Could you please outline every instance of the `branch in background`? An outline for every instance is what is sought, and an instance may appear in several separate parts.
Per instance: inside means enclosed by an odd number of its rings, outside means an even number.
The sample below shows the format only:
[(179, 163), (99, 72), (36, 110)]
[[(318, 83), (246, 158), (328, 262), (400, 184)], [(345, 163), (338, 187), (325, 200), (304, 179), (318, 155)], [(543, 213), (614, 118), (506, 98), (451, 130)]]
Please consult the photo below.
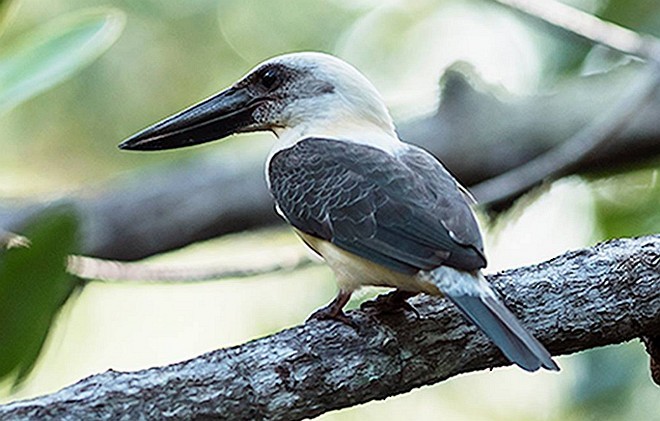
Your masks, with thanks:
[[(142, 418), (251, 420), (255, 419), (292, 420), (317, 416), (328, 411), (408, 392), (414, 388), (435, 383), (459, 374), (508, 364), (504, 358), (482, 333), (465, 321), (454, 308), (444, 300), (421, 295), (411, 301), (421, 315), (419, 319), (410, 313), (378, 314), (372, 309), (349, 312), (359, 327), (355, 328), (333, 321), (313, 321), (237, 347), (214, 351), (191, 360), (167, 366), (127, 373), (112, 371), (90, 377), (50, 395), (0, 406), (0, 418), (29, 420)], [(636, 239), (616, 240), (587, 249), (567, 253), (544, 263), (512, 270), (488, 277), (517, 317), (555, 356), (643, 337), (660, 335), (660, 235)]]
[(19, 247), (30, 247), (30, 241), (26, 237), (7, 231), (0, 229), (0, 249), (9, 249)]
[[(83, 220), (84, 254), (108, 259), (134, 260), (226, 234), (280, 223), (264, 181), (262, 156), (249, 157), (229, 155), (213, 159), (202, 157), (197, 161), (177, 168), (156, 168), (133, 175), (131, 180), (118, 180), (113, 187), (92, 195), (63, 199), (74, 203)], [(504, 102), (487, 93), (475, 90), (464, 74), (450, 69), (443, 78), (442, 100), (437, 113), (422, 119), (399, 125), (402, 138), (418, 144), (440, 157), (465, 185), (471, 185), (511, 170), (552, 149), (599, 115), (627, 91), (632, 81), (638, 78), (639, 67), (632, 65), (607, 73), (567, 81), (556, 87), (552, 95), (517, 98)], [(640, 111), (626, 130), (603, 147), (599, 148), (570, 170), (569, 174), (597, 171), (611, 171), (650, 161), (660, 156), (660, 95), (656, 94), (648, 107)], [(35, 203), (29, 205), (7, 204), (0, 206), (0, 227), (18, 232), (23, 223), (46, 205)]]
[(585, 158), (615, 139), (630, 124), (633, 119), (653, 98), (660, 84), (660, 63), (654, 63), (639, 73), (639, 81), (631, 87), (629, 92), (609, 110), (601, 115), (583, 129), (566, 141), (545, 153), (509, 171), (479, 183), (470, 189), (478, 202), (490, 206), (497, 206), (510, 203), (523, 194), (548, 179), (555, 179), (570, 173), (571, 169), (578, 167)]
[(254, 262), (249, 266), (240, 267), (214, 266), (202, 266), (198, 265), (185, 267), (169, 265), (162, 265), (138, 262), (139, 263), (131, 263), (108, 260), (75, 255), (68, 258), (67, 271), (71, 274), (83, 279), (110, 281), (136, 280), (145, 281), (172, 282), (193, 282), (219, 280), (223, 279), (252, 277), (277, 272), (286, 272), (300, 269), (317, 264), (305, 254), (299, 254), (286, 260), (270, 261), (265, 264)]
[[(450, 69), (443, 78), (442, 100), (436, 114), (399, 126), (402, 138), (422, 146), (440, 158), (464, 184), (469, 186), (514, 170), (514, 172), (477, 187), (477, 193), (482, 199), (499, 200), (519, 193), (543, 179), (598, 170), (613, 171), (660, 157), (660, 96), (657, 91), (642, 110), (632, 107), (618, 116), (607, 114), (608, 104), (616, 102), (629, 91), (630, 82), (639, 79), (640, 68), (633, 65), (602, 75), (576, 79), (557, 87), (553, 95), (522, 98), (504, 102), (487, 93), (475, 90), (460, 73)], [(215, 161), (201, 160), (187, 167), (174, 170), (167, 168), (140, 175), (139, 180), (99, 194), (93, 198), (71, 198), (79, 210), (84, 222), (84, 254), (110, 259), (134, 260), (233, 232), (271, 225), (278, 222), (263, 179), (262, 158), (229, 157)], [(551, 23), (618, 50), (644, 57), (656, 56), (657, 42), (562, 5), (545, 2), (541, 6), (529, 1), (501, 0), (502, 4), (514, 4)], [(0, 207), (0, 226), (15, 230), (45, 204), (34, 203), (29, 205)], [(561, 140), (569, 138), (593, 121), (603, 121), (603, 127), (596, 123), (565, 144)], [(635, 118), (620, 132), (628, 113), (635, 111)], [(544, 12), (546, 5), (556, 12)]]
[(547, 0), (540, 2), (533, 0), (494, 0), (500, 3), (542, 20), (554, 26), (564, 29), (582, 37), (594, 43), (604, 45), (620, 52), (660, 63), (660, 42), (654, 37), (646, 35), (641, 35), (633, 31), (610, 22), (604, 21), (594, 16), (554, 0)]
[(471, 189), (478, 201), (492, 206), (505, 205), (548, 178), (558, 178), (580, 163), (589, 155), (616, 137), (651, 100), (655, 91), (660, 83), (660, 41), (650, 36), (644, 36), (615, 24), (603, 21), (598, 18), (558, 2), (550, 0), (541, 3), (525, 0), (495, 0), (501, 3), (583, 37), (590, 41), (652, 62), (645, 71), (640, 72), (639, 81), (609, 111), (599, 116), (585, 128), (557, 147), (510, 171), (482, 182)]

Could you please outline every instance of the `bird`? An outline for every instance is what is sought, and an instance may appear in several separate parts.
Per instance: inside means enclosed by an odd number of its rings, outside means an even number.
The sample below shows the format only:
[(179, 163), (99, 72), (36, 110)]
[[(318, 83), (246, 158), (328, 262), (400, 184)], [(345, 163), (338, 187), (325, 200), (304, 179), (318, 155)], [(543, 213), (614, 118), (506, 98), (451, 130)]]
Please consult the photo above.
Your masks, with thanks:
[(277, 56), (260, 63), (234, 84), (210, 97), (144, 129), (120, 143), (119, 148), (127, 150), (154, 151), (193, 146), (246, 132), (271, 131), (276, 139), (266, 161), (266, 179), (277, 211), (308, 247), (321, 257), (334, 273), (340, 291), (331, 303), (313, 314), (314, 318), (350, 321), (343, 309), (353, 292), (364, 286), (382, 286), (395, 288), (389, 302), (394, 306), (410, 307), (405, 299), (420, 293), (446, 297), (499, 348), (508, 360), (527, 371), (542, 369), (560, 370), (545, 347), (526, 330), (489, 285), (482, 273), (486, 260), (481, 232), (472, 208), (473, 202), (469, 194), (436, 157), (421, 148), (400, 140), (389, 112), (376, 88), (360, 71), (340, 58), (320, 52), (295, 52)]

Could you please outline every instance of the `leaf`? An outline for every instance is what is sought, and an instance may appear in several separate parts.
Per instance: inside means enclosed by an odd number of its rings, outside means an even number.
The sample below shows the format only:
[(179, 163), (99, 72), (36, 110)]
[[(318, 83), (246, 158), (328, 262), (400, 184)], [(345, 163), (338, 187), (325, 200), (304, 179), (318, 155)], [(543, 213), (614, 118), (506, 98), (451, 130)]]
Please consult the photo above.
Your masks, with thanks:
[(16, 10), (18, 9), (19, 1), (17, 0), (0, 0), (0, 36), (4, 31), (5, 29), (16, 14)]
[(64, 81), (96, 59), (117, 40), (123, 28), (125, 19), (123, 12), (115, 9), (96, 9), (80, 11), (58, 18), (29, 34), (0, 56), (0, 113), (4, 112), (58, 84)]
[(31, 241), (30, 248), (16, 248), (0, 251), (0, 380), (14, 375), (14, 384), (20, 383), (31, 370), (39, 354), (56, 315), (76, 287), (77, 280), (66, 272), (66, 260), (68, 255), (78, 251), (78, 241), (77, 234), (78, 222), (72, 207), (62, 205), (45, 211), (36, 216), (22, 231)]

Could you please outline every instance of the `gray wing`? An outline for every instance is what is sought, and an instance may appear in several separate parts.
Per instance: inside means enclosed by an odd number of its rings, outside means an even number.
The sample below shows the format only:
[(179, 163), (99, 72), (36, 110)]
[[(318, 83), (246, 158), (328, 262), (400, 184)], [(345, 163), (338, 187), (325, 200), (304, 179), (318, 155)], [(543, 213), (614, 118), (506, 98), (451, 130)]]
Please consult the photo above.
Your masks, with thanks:
[(436, 159), (421, 149), (413, 147), (395, 157), (374, 147), (328, 139), (309, 138), (275, 154), (270, 161), (268, 172), (271, 192), (281, 213), (296, 228), (310, 235), (329, 241), (345, 250), (399, 272), (412, 273), (445, 265), (465, 270), (473, 270), (486, 266), (480, 233), (473, 215), (455, 180)]
[(419, 176), (425, 178), (425, 184), (430, 188), (442, 195), (435, 201), (436, 211), (443, 215), (442, 223), (454, 240), (463, 245), (474, 245), (483, 256), (483, 245), (478, 225), (469, 206), (476, 203), (474, 197), (463, 187), (455, 179), (433, 155), (418, 147), (411, 145), (407, 153), (400, 155), (399, 159), (415, 173)]

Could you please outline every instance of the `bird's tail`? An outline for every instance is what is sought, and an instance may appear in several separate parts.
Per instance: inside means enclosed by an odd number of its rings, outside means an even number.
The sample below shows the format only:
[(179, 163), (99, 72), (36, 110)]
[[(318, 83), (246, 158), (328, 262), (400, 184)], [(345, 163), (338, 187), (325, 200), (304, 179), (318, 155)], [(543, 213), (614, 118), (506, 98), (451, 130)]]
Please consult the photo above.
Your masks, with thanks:
[(536, 371), (541, 367), (558, 372), (559, 368), (545, 347), (522, 326), (518, 320), (497, 297), (480, 272), (475, 274), (446, 267), (442, 267), (431, 272), (432, 281), (461, 311), (466, 317), (483, 331), (500, 349), (509, 360), (527, 371)]

